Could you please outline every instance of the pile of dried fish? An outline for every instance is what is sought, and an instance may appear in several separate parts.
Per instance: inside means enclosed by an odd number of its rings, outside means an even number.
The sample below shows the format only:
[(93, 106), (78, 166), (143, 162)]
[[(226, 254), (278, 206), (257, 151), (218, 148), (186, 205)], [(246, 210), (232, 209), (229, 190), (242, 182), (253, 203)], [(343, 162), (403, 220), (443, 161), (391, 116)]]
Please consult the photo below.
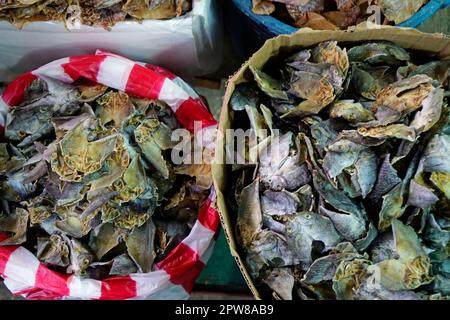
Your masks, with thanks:
[(424, 54), (409, 52), (390, 42), (374, 42), (345, 47), (332, 40), (292, 55), (273, 58), (262, 71), (250, 67), (255, 81), (243, 83), (237, 86), (230, 100), (235, 119), (241, 119), (239, 126), (243, 128), (245, 123), (253, 130), (256, 140), (251, 144), (247, 140), (246, 164), (233, 165), (229, 201), (232, 211), (237, 212), (237, 238), (251, 276), (265, 293), (269, 288), (283, 299), (440, 299), (450, 298), (450, 113), (448, 99), (450, 60), (432, 61)]
[(109, 29), (118, 22), (131, 18), (140, 21), (147, 19), (168, 19), (183, 15), (192, 9), (192, 0), (0, 0), (0, 19), (8, 21), (20, 29), (29, 22), (38, 21), (64, 21), (68, 25), (73, 26), (76, 21), (88, 25)]
[[(424, 5), (429, 1), (425, 0), (410, 0), (406, 1), (390, 0), (283, 0), (253, 0), (253, 12), (260, 15), (273, 15), (297, 27), (309, 27), (313, 29), (322, 30), (347, 29), (348, 27), (370, 19), (383, 24), (398, 24), (403, 22), (410, 18)], [(379, 22), (378, 15), (381, 20)]]
[(10, 235), (0, 245), (22, 245), (34, 253), (40, 261), (56, 271), (70, 273), (99, 280), (110, 275), (127, 275), (131, 273), (151, 271), (153, 264), (161, 260), (188, 235), (197, 218), (199, 210), (207, 198), (211, 184), (210, 165), (174, 165), (169, 159), (174, 144), (171, 140), (171, 132), (179, 126), (171, 109), (162, 101), (139, 99), (99, 84), (85, 83), (70, 86), (48, 78), (34, 81), (27, 90), (23, 102), (8, 114), (4, 142), (0, 144), (0, 231)]

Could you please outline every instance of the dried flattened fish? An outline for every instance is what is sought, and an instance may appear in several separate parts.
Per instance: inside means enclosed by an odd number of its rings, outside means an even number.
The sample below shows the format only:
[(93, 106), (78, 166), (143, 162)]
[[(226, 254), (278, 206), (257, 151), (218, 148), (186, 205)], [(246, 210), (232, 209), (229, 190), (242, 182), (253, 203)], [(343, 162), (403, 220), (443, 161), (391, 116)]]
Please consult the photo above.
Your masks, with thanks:
[(410, 54), (404, 49), (397, 45), (390, 42), (373, 42), (365, 44), (359, 46), (355, 46), (348, 50), (348, 59), (352, 62), (363, 62), (371, 64), (376, 64), (397, 65), (411, 60)]
[(275, 10), (275, 6), (271, 1), (261, 0), (252, 0), (252, 11), (257, 14), (262, 15), (268, 15), (272, 14)]
[(289, 246), (300, 262), (308, 266), (310, 265), (312, 261), (313, 251), (315, 246), (320, 246), (319, 253), (332, 247), (339, 243), (341, 239), (341, 237), (336, 230), (331, 220), (328, 218), (312, 212), (302, 212), (287, 220), (286, 229), (287, 236), (286, 240)]
[[(271, 58), (270, 67), (259, 71), (266, 78), (265, 87), (257, 84), (261, 79), (246, 84), (249, 96), (247, 100), (240, 89), (236, 96), (247, 105), (233, 108), (234, 118), (244, 117), (237, 124), (247, 124), (253, 131), (270, 130), (269, 136), (258, 136), (254, 166), (244, 169), (233, 190), (239, 191), (235, 199), (238, 205), (237, 235), (249, 272), (256, 285), (269, 289), (274, 297), (286, 299), (406, 299), (410, 300), (440, 298), (448, 295), (450, 223), (449, 110), (445, 88), (448, 84), (448, 67), (445, 61), (428, 62), (422, 57), (423, 65), (415, 66), (416, 55), (388, 42), (372, 42), (342, 49), (334, 42), (326, 42), (312, 47)], [(352, 1), (337, 1), (341, 9), (350, 10)], [(268, 89), (274, 88), (289, 96), (285, 101)], [(319, 93), (321, 82), (326, 84), (331, 97)], [(265, 105), (253, 104), (261, 98)], [(273, 72), (280, 72), (281, 78), (273, 76)]]
[(254, 76), (257, 84), (260, 89), (265, 93), (272, 98), (283, 100), (288, 100), (287, 93), (283, 89), (279, 82), (274, 79), (265, 73), (253, 67), (250, 68)]
[(154, 249), (155, 227), (152, 221), (148, 221), (147, 223), (140, 227), (134, 229), (128, 236), (125, 242), (126, 242), (128, 254), (133, 260), (139, 268), (140, 272), (150, 272), (152, 267), (153, 261), (155, 257)]
[[(174, 145), (170, 139), (173, 130), (179, 127), (177, 120), (168, 106), (161, 102), (139, 99), (103, 86), (83, 81), (78, 82), (72, 86), (47, 78), (31, 83), (25, 94), (25, 99), (10, 116), (5, 136), (6, 142), (0, 144), (0, 159), (5, 162), (0, 168), (0, 230), (10, 237), (3, 241), (2, 245), (37, 243), (31, 250), (43, 262), (56, 271), (84, 277), (105, 278), (110, 274), (125, 275), (152, 271), (156, 253), (154, 249), (163, 247), (165, 256), (186, 237), (207, 197), (209, 185), (203, 177), (210, 177), (210, 166), (202, 163), (194, 167), (179, 167), (177, 173), (173, 169), (171, 160), (167, 157)], [(167, 231), (166, 238), (169, 242), (155, 237), (156, 231), (152, 219), (156, 211), (171, 223), (176, 222), (182, 226), (182, 232)], [(162, 205), (175, 191), (180, 181), (190, 181), (185, 187), (187, 191), (179, 201), (173, 201), (169, 207)], [(33, 133), (27, 125), (30, 120), (37, 132)], [(102, 6), (109, 8), (108, 2), (102, 2)], [(210, 152), (210, 159), (215, 155)]]
[(241, 199), (241, 204), (239, 207), (237, 225), (237, 230), (238, 238), (242, 246), (248, 247), (253, 240), (256, 235), (260, 230), (262, 223), (262, 215), (259, 197), (259, 183), (257, 179), (252, 184), (243, 189), (240, 197)]
[(69, 245), (64, 237), (55, 234), (47, 238), (38, 238), (37, 251), (37, 258), (41, 261), (46, 264), (64, 267), (69, 265), (70, 261), (70, 252)]
[(363, 107), (362, 104), (353, 102), (352, 100), (348, 100), (344, 101), (335, 102), (330, 109), (330, 118), (342, 118), (353, 124), (375, 120), (374, 116), (371, 111), (368, 110)]

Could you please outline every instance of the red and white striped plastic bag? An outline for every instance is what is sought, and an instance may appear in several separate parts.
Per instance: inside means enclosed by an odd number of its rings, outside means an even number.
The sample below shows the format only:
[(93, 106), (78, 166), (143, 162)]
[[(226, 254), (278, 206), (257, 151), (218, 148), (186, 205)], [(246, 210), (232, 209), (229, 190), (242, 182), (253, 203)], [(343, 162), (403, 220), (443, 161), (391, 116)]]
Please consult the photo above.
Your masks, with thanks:
[[(211, 189), (209, 198), (200, 210), (198, 217), (190, 233), (179, 245), (175, 247), (165, 259), (156, 264), (154, 271), (147, 273), (138, 273), (127, 276), (117, 276), (98, 281), (55, 272), (49, 269), (36, 258), (30, 251), (20, 246), (0, 246), (0, 276), (4, 278), (4, 283), (13, 294), (22, 295), (29, 299), (187, 299), (197, 278), (205, 266), (213, 250), (219, 225), (219, 216), (213, 205), (216, 193)], [(22, 101), (26, 89), (36, 78), (51, 78), (67, 83), (71, 83), (81, 78), (94, 81), (137, 97), (162, 100), (168, 104), (174, 112), (180, 125), (194, 133), (194, 122), (201, 125), (200, 133), (206, 137), (208, 130), (217, 128), (217, 123), (208, 110), (204, 102), (188, 84), (167, 70), (154, 65), (139, 63), (111, 53), (98, 50), (95, 55), (77, 56), (57, 60), (19, 77), (9, 84), (5, 89), (0, 100), (0, 135), (3, 134), (7, 110), (17, 105)], [(7, 235), (0, 233), (0, 241), (6, 240)]]

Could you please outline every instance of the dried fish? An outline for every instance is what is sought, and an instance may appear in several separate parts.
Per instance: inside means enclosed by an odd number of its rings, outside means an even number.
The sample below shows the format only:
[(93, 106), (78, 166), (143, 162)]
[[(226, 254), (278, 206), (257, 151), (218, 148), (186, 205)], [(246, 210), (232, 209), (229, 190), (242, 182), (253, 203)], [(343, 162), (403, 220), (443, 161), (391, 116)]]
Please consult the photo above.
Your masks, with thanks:
[[(77, 23), (104, 28), (109, 31), (115, 24), (122, 21), (134, 19), (141, 21), (144, 19), (169, 19), (184, 15), (192, 9), (192, 0), (82, 0), (31, 0), (29, 1), (19, 1), (0, 3), (0, 19), (9, 21), (18, 28), (22, 28), (27, 24), (34, 21), (61, 21), (65, 23), (68, 30)], [(260, 5), (259, 13), (270, 13), (269, 10), (262, 10), (267, 6), (273, 6), (273, 4), (267, 1), (263, 1)]]
[(406, 1), (384, 0), (379, 0), (379, 4), (384, 14), (389, 20), (393, 21), (398, 24), (408, 19), (414, 15), (427, 1), (425, 0), (412, 0)]
[[(371, 13), (373, 12), (368, 10), (368, 6), (377, 6), (382, 15), (381, 19), (392, 24), (399, 24), (410, 18), (420, 10), (428, 1), (426, 0), (409, 0), (405, 1), (385, 0), (372, 1), (364, 0), (357, 1), (355, 0), (253, 0), (253, 13), (260, 15), (273, 15), (278, 18), (297, 27), (309, 27), (318, 30), (324, 30), (345, 29), (362, 21), (367, 20), (371, 20)], [(284, 5), (285, 10), (281, 10), (274, 5), (276, 3)], [(287, 17), (284, 11), (288, 12), (289, 16)]]
[[(341, 48), (338, 43), (330, 41), (292, 53), (286, 58), (285, 53), (271, 58), (270, 68), (252, 69), (254, 80), (238, 86), (231, 102), (234, 119), (241, 118), (238, 124), (248, 123), (251, 130), (266, 129), (270, 135), (258, 138), (256, 166), (239, 168), (238, 180), (231, 176), (237, 204), (237, 238), (250, 274), (256, 285), (273, 291), (273, 296), (284, 299), (402, 299), (415, 300), (449, 296), (450, 192), (450, 141), (448, 97), (445, 92), (448, 81), (448, 61), (430, 61), (421, 56), (422, 65), (416, 66), (410, 62), (418, 60), (415, 55), (390, 42), (371, 42)], [(354, 1), (337, 1), (341, 9), (351, 10)], [(286, 112), (283, 105), (291, 105)]]
[[(170, 253), (174, 246), (185, 238), (193, 226), (200, 210), (207, 200), (210, 185), (205, 177), (211, 178), (210, 164), (179, 165), (171, 161), (170, 152), (174, 145), (171, 140), (172, 130), (180, 127), (173, 112), (161, 102), (136, 100), (127, 94), (104, 86), (81, 82), (71, 85), (45, 78), (32, 83), (26, 92), (24, 101), (9, 113), (5, 131), (5, 138), (0, 145), (0, 231), (8, 236), (0, 245), (24, 245), (52, 270), (84, 277), (104, 278), (110, 275), (123, 275), (152, 272), (155, 262)], [(154, 219), (163, 219), (170, 225), (164, 237), (158, 237)], [(106, 6), (115, 1), (89, 1), (100, 6)], [(173, 223), (177, 226), (173, 232)]]

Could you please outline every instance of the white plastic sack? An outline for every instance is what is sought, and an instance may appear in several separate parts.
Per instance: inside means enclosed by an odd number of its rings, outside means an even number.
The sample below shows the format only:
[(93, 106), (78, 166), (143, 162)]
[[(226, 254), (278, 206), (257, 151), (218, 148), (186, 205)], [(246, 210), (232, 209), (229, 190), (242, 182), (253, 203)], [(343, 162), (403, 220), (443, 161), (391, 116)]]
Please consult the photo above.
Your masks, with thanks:
[(63, 56), (69, 56), (89, 54), (95, 49), (99, 48), (129, 57), (134, 60), (145, 61), (165, 67), (181, 76), (188, 77), (202, 75), (213, 72), (217, 69), (221, 59), (222, 45), (222, 35), (221, 18), (219, 13), (220, 1), (214, 0), (193, 0), (193, 10), (182, 16), (168, 20), (146, 20), (141, 23), (134, 21), (125, 21), (117, 23), (110, 32), (98, 27), (83, 26), (79, 29), (68, 31), (65, 27), (63, 22), (32, 22), (20, 30), (6, 21), (0, 21), (0, 82), (8, 82), (25, 72), (40, 66)]

